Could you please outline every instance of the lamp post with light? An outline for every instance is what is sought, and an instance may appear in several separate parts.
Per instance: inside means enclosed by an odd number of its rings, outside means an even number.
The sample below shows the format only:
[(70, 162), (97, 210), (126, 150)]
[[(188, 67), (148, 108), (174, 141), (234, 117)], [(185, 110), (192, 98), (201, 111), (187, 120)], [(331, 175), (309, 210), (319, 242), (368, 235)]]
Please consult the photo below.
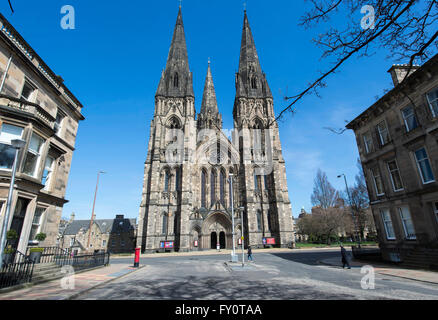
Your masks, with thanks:
[(26, 145), (26, 141), (19, 139), (15, 139), (10, 142), (12, 146), (15, 150), (15, 155), (11, 175), (11, 180), (8, 197), (6, 211), (5, 216), (3, 222), (1, 238), (0, 249), (0, 271), (3, 266), (3, 258), (4, 250), (6, 242), (6, 235), (9, 222), (9, 219), (13, 194), (18, 158), (19, 151)]

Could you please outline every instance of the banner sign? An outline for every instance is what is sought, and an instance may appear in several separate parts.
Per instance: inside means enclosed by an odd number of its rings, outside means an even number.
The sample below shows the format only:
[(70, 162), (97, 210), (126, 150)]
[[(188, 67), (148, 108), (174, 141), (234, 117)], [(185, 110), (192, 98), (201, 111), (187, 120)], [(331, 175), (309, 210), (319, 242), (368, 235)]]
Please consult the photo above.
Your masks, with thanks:
[(164, 248), (169, 249), (174, 248), (174, 241), (161, 241), (160, 244), (160, 248)]
[(276, 243), (275, 238), (263, 238), (263, 244), (266, 245), (275, 245)]

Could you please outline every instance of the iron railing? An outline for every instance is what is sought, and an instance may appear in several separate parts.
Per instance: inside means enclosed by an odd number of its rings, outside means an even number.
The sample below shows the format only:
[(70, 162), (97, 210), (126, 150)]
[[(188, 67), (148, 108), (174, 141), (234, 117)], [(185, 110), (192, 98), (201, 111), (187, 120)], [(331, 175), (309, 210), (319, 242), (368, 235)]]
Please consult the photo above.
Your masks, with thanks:
[(34, 261), (30, 260), (27, 256), (18, 251), (16, 251), (6, 258), (8, 259), (4, 259), (4, 263), (2, 268), (0, 271), (0, 289), (20, 284), (25, 283), (31, 282), (34, 268)]
[[(66, 256), (70, 255), (70, 251), (59, 247), (42, 247), (43, 251), (41, 255), (40, 262), (41, 263), (56, 263), (56, 261), (61, 259), (61, 260)], [(26, 256), (30, 256), (30, 251), (33, 247), (28, 247), (26, 251)]]
[(98, 253), (83, 255), (66, 255), (58, 257), (55, 261), (55, 263), (61, 266), (69, 265), (73, 267), (75, 271), (81, 270), (107, 265), (109, 264), (110, 256), (110, 252), (104, 253)]

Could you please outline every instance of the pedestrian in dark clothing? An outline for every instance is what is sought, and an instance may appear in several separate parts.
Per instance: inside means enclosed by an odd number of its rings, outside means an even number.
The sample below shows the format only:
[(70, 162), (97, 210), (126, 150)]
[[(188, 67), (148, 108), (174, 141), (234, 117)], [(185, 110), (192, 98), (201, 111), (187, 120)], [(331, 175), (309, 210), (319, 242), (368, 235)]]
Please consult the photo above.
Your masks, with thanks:
[(252, 255), (252, 251), (251, 246), (248, 246), (248, 262), (249, 260), (253, 261)]
[(343, 267), (344, 269), (347, 264), (348, 269), (352, 269), (351, 268), (348, 261), (348, 255), (346, 250), (341, 244), (341, 252)]

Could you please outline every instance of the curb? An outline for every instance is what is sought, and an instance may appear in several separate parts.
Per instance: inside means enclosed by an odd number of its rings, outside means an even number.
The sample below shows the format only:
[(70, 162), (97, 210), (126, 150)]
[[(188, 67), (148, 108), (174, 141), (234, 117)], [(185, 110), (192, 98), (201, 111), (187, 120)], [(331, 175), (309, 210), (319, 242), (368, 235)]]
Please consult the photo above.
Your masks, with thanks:
[[(376, 271), (376, 273), (378, 273), (381, 275), (398, 278), (406, 279), (425, 283), (437, 285), (438, 283), (436, 282), (429, 281), (416, 278), (409, 277), (407, 276), (397, 275), (379, 272), (380, 271)], [(332, 264), (320, 260), (316, 262), (319, 264), (329, 266), (340, 267), (340, 266)], [(377, 266), (379, 267), (374, 267), (377, 268), (385, 268), (385, 266)]]
[(141, 265), (143, 266), (139, 266), (138, 269), (115, 278), (109, 279), (101, 283), (100, 283), (88, 288), (74, 294), (63, 299), (61, 300), (72, 300), (78, 297), (78, 296), (88, 292), (100, 286), (105, 285), (113, 281), (120, 279), (124, 277), (132, 274), (140, 270), (145, 267), (147, 266), (145, 265)]

